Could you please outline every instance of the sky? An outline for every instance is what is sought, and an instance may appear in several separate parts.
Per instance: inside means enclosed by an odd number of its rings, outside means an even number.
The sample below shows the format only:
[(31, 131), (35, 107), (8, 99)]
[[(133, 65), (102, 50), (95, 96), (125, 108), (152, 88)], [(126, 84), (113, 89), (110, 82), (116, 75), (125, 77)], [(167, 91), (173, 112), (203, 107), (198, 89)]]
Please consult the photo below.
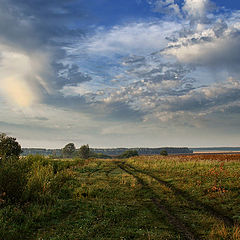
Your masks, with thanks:
[(179, 146), (194, 147), (219, 146), (240, 146), (240, 2), (236, 0), (90, 0), (50, 0), (0, 0), (0, 131), (17, 138), (22, 147), (62, 148), (69, 142), (74, 142), (77, 147), (87, 143), (92, 147), (150, 147)]

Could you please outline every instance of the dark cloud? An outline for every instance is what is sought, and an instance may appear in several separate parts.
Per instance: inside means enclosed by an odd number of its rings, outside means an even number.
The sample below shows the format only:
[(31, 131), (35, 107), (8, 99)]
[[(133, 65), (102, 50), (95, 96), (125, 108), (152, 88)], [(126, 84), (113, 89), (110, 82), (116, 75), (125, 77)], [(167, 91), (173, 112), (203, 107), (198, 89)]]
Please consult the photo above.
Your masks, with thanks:
[[(61, 0), (46, 1), (42, 0), (33, 1), (27, 0), (0, 0), (1, 7), (0, 12), (0, 43), (8, 46), (12, 46), (17, 51), (26, 52), (27, 55), (31, 55), (35, 52), (41, 52), (50, 58), (49, 74), (41, 76), (44, 80), (45, 78), (53, 88), (60, 88), (66, 84), (76, 84), (85, 81), (89, 81), (90, 77), (80, 71), (77, 65), (67, 65), (59, 64), (66, 56), (64, 48), (70, 45), (73, 38), (83, 36), (83, 32), (80, 26), (81, 21), (84, 17), (84, 14), (81, 2), (74, 0), (65, 1)], [(61, 76), (58, 77), (60, 71), (66, 71), (65, 77)]]
[(42, 121), (47, 121), (49, 119), (45, 117), (37, 117), (34, 119)]
[(134, 64), (141, 64), (141, 65), (145, 63), (145, 57), (141, 56), (140, 56), (133, 55), (129, 56), (125, 58), (124, 58), (122, 63), (125, 65)]
[(141, 122), (143, 118), (144, 115), (143, 112), (132, 109), (127, 103), (120, 101), (116, 101), (114, 102), (108, 103), (103, 106), (104, 112), (109, 116), (106, 118), (109, 118), (113, 120), (123, 121), (132, 122), (132, 121), (137, 122)]
[(186, 94), (176, 98), (165, 99), (164, 103), (165, 107), (164, 106), (165, 110), (172, 112), (184, 111), (194, 113), (209, 112), (209, 113), (221, 110), (223, 112), (225, 108), (229, 113), (230, 109), (233, 113), (236, 109), (238, 113), (238, 108), (231, 106), (233, 103), (240, 101), (240, 95), (239, 86), (240, 86), (238, 81), (226, 82), (198, 89), (199, 90), (193, 90)]
[(66, 66), (61, 63), (55, 63), (54, 66), (56, 76), (55, 85), (56, 86), (59, 88), (61, 88), (65, 85), (76, 85), (83, 82), (87, 82), (92, 80), (92, 79), (88, 74), (84, 73), (81, 72), (78, 65), (75, 64), (71, 65), (66, 65)]
[(77, 96), (72, 96), (64, 97), (61, 93), (54, 95), (45, 96), (44, 102), (46, 105), (55, 106), (56, 108), (69, 109), (76, 110), (74, 111), (81, 112), (90, 112), (90, 107), (88, 103), (86, 101), (85, 97)]
[(235, 104), (231, 105), (233, 106), (228, 106), (223, 109), (224, 110), (220, 112), (224, 112), (226, 114), (240, 114), (240, 107), (239, 103)]

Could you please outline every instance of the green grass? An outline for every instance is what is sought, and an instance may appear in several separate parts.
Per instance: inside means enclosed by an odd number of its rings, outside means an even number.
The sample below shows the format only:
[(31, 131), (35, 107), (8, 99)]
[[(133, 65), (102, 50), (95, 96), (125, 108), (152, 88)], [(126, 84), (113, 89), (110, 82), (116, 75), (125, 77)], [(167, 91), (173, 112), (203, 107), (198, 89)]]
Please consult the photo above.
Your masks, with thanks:
[(136, 157), (124, 160), (105, 159), (71, 160), (50, 160), (39, 157), (30, 157), (22, 161), (22, 168), (26, 168), (25, 178), (26, 183), (20, 201), (8, 201), (7, 196), (0, 192), (0, 240), (30, 239), (37, 240), (92, 239), (101, 240), (116, 239), (123, 240), (137, 239), (141, 240), (172, 239), (187, 239), (186, 235), (190, 232), (198, 239), (208, 239), (212, 240), (223, 239), (235, 240), (240, 239), (240, 229), (238, 225), (240, 221), (240, 160), (227, 161), (188, 159), (181, 157)]

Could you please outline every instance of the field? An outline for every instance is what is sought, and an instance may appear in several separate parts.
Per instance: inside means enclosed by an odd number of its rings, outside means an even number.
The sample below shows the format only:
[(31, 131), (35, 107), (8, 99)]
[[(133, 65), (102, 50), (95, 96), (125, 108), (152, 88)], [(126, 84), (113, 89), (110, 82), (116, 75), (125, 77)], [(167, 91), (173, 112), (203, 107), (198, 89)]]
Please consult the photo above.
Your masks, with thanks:
[(47, 240), (77, 240), (93, 239), (100, 240), (117, 239), (121, 240), (140, 239), (144, 240), (173, 239), (207, 239), (212, 240), (219, 239), (240, 239), (240, 170), (240, 155), (236, 154), (226, 155), (215, 155), (163, 156), (144, 156), (118, 160), (82, 159), (49, 160), (39, 157), (29, 157), (19, 160), (21, 166), (26, 170), (26, 181), (19, 200), (8, 201), (8, 193), (0, 193), (0, 240), (26, 239)]

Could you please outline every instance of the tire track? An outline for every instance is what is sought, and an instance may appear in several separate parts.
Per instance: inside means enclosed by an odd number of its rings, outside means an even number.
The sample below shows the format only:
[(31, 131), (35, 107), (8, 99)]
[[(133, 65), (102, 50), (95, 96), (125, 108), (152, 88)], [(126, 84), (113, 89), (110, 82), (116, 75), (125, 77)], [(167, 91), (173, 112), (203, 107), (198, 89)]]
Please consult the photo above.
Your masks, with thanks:
[(109, 174), (118, 168), (119, 167), (115, 167), (106, 171), (105, 172), (106, 176), (109, 177)]
[(181, 219), (180, 219), (172, 213), (171, 212), (169, 208), (161, 200), (160, 201), (156, 195), (147, 183), (144, 182), (140, 177), (135, 174), (130, 170), (126, 168), (123, 163), (116, 163), (118, 167), (128, 174), (133, 176), (142, 186), (142, 188), (149, 192), (153, 196), (151, 199), (154, 205), (166, 216), (167, 220), (177, 231), (184, 239), (189, 240), (199, 240), (203, 239), (201, 238), (194, 233), (193, 232), (190, 228), (186, 226)]
[(134, 171), (143, 174), (152, 178), (161, 184), (171, 189), (174, 193), (176, 195), (180, 196), (189, 202), (193, 203), (195, 206), (201, 209), (203, 209), (208, 213), (220, 220), (223, 221), (226, 226), (233, 227), (234, 225), (234, 220), (230, 217), (223, 214), (223, 213), (204, 203), (203, 203), (187, 193), (187, 192), (177, 188), (172, 184), (157, 177), (151, 174), (139, 169), (137, 169), (134, 167), (128, 164), (124, 163), (124, 165), (132, 169)]
[(100, 168), (101, 164), (102, 163), (98, 163), (97, 168), (88, 172), (88, 177), (89, 177), (95, 173), (100, 171), (102, 168), (101, 166)]

